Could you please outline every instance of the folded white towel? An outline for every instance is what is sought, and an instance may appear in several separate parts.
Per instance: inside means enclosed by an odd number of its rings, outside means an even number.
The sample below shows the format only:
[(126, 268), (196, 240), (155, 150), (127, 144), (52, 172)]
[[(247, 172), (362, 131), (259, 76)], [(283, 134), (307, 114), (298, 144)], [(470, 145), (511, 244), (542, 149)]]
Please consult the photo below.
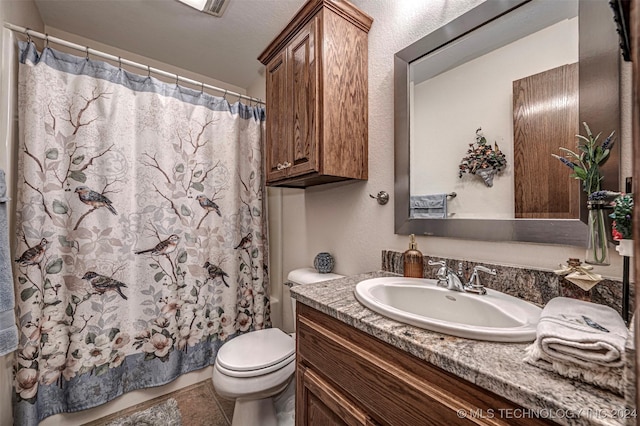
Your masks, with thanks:
[(540, 345), (543, 352), (552, 359), (573, 363), (587, 368), (599, 366), (617, 367), (623, 365), (623, 354), (628, 334), (628, 330), (624, 322), (618, 313), (610, 307), (580, 300), (558, 297), (549, 301), (541, 313), (537, 329), (536, 340)]
[(620, 379), (624, 361), (623, 356), (628, 335), (628, 330), (619, 314), (610, 307), (569, 298), (559, 297), (549, 301), (543, 310), (538, 324), (535, 342), (527, 348), (527, 355), (525, 361), (548, 370), (552, 370), (566, 377), (579, 379), (618, 392), (622, 392)]

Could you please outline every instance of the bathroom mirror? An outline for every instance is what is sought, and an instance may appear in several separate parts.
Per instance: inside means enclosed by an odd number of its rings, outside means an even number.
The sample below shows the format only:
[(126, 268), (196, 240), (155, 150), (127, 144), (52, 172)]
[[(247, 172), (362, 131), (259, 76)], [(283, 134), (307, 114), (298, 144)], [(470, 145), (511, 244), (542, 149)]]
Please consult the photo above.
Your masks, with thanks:
[[(399, 52), (395, 56), (395, 233), (442, 236), (469, 239), (582, 245), (586, 243), (586, 195), (580, 190), (579, 182), (569, 178), (570, 169), (560, 170), (563, 178), (550, 178), (546, 167), (562, 166), (551, 154), (561, 154), (559, 146), (576, 149), (575, 133), (585, 133), (580, 123), (587, 122), (592, 129), (608, 134), (612, 129), (619, 135), (619, 50), (613, 15), (607, 1), (492, 0), (483, 3)], [(560, 115), (552, 106), (558, 103), (557, 89), (545, 90), (552, 93), (551, 99), (536, 100), (544, 90), (528, 81), (552, 70), (563, 69), (571, 66), (575, 82), (567, 104), (575, 104), (573, 115), (561, 116), (560, 123), (571, 123), (565, 131), (564, 142), (554, 146), (555, 137), (548, 137), (546, 146), (518, 138), (533, 128), (558, 127), (547, 122)], [(507, 157), (507, 168), (494, 178), (493, 186), (489, 187), (477, 176), (464, 174), (463, 178), (458, 178), (458, 164), (476, 138), (476, 129), (480, 127), (489, 144), (496, 142)], [(518, 193), (523, 181), (533, 193), (532, 199), (544, 199), (554, 186), (562, 184), (565, 195), (555, 198), (570, 199), (565, 213), (522, 214)], [(410, 195), (442, 196), (457, 193), (456, 198), (448, 197), (443, 216), (429, 214), (417, 219), (410, 209)], [(606, 189), (619, 189), (619, 139), (603, 169)], [(534, 103), (522, 107), (516, 84), (525, 85), (532, 95), (524, 97)], [(515, 170), (528, 169), (528, 174), (516, 176)]]

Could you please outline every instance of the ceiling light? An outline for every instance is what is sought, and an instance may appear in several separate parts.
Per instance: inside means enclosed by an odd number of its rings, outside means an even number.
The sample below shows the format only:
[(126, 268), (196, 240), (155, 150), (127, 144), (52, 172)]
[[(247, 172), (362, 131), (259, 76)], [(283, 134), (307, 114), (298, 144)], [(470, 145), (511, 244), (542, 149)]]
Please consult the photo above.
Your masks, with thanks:
[(226, 9), (230, 0), (177, 0), (189, 6), (205, 13), (207, 13), (216, 17), (221, 17)]

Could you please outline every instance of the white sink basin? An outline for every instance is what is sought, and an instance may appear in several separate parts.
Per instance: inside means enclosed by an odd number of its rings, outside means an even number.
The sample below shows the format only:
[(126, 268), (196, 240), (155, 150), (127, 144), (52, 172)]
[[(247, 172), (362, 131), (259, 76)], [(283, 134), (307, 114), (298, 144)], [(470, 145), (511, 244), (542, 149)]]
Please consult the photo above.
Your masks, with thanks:
[(487, 289), (487, 295), (457, 292), (436, 286), (436, 280), (395, 277), (385, 277), (361, 281), (356, 285), (355, 294), (358, 301), (375, 312), (398, 321), (441, 333), (472, 339), (501, 342), (525, 342), (535, 340), (536, 329), (541, 309), (530, 303), (494, 290)]

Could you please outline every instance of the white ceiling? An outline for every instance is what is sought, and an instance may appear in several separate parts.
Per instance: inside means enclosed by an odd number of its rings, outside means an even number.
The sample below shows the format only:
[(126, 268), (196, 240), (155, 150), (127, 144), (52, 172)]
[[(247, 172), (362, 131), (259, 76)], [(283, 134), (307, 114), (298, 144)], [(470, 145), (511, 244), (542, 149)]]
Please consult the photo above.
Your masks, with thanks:
[(261, 65), (256, 58), (270, 42), (284, 27), (303, 4), (305, 0), (231, 0), (223, 16), (219, 18), (200, 12), (175, 0), (34, 0), (46, 25), (52, 27), (192, 71), (246, 89), (258, 76)]

